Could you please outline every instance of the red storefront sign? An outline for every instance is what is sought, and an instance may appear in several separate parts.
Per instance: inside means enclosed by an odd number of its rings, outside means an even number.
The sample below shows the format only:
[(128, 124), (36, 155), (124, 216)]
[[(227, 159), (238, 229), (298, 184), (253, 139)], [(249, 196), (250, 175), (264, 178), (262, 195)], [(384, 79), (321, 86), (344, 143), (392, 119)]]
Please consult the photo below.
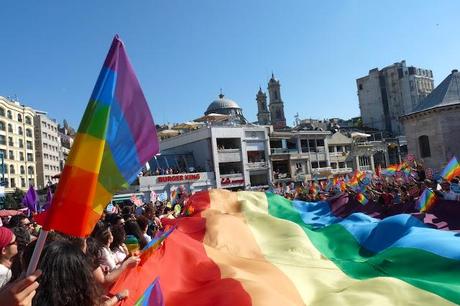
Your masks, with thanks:
[(221, 185), (228, 185), (239, 184), (243, 184), (245, 183), (244, 179), (240, 178), (234, 178), (236, 179), (228, 178), (221, 178)]
[(181, 175), (175, 175), (163, 176), (159, 176), (157, 179), (157, 183), (179, 182), (184, 181), (195, 181), (200, 179), (201, 178), (200, 174), (185, 174)]

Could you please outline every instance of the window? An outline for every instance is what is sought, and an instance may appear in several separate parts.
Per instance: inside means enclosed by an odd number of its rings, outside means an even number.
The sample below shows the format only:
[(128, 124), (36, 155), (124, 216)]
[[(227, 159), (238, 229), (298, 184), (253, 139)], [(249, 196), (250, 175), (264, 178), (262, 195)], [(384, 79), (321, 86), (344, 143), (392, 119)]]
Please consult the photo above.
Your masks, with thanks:
[(24, 147), (23, 140), (21, 139), (19, 139), (19, 147), (22, 148)]
[(49, 170), (49, 165), (47, 164), (44, 165), (45, 170)]
[(21, 178), (21, 187), (26, 187), (25, 178)]
[(324, 146), (324, 140), (322, 139), (318, 139), (317, 142), (317, 146), (322, 146), (320, 147)]
[(13, 142), (13, 138), (12, 137), (8, 137), (8, 144), (9, 146), (13, 146), (15, 144)]
[(359, 84), (358, 87), (359, 90), (363, 90), (363, 85), (361, 84)]
[(319, 167), (322, 168), (328, 167), (327, 166), (327, 162), (325, 161), (320, 161), (319, 163)]
[(336, 169), (337, 167), (337, 163), (335, 162), (331, 162), (331, 167), (332, 169)]
[(11, 149), (9, 152), (9, 158), (10, 160), (14, 160), (14, 153)]
[(423, 135), (418, 138), (419, 142), (419, 147), (420, 153), (422, 158), (429, 157), (431, 157), (429, 139), (427, 135)]
[(22, 115), (20, 114), (17, 115), (17, 120), (20, 122), (22, 122)]
[(330, 153), (331, 153), (335, 152), (334, 148), (336, 147), (332, 146), (329, 146), (328, 149)]
[(19, 135), (23, 135), (23, 131), (22, 127), (18, 127), (18, 133)]
[(22, 164), (20, 167), (20, 174), (25, 174), (25, 168)]
[(26, 136), (28, 137), (32, 137), (32, 130), (28, 128), (26, 130)]
[(13, 128), (11, 124), (8, 124), (8, 131), (9, 133), (13, 133)]
[(339, 168), (345, 168), (345, 162), (339, 162)]
[(6, 159), (6, 150), (0, 149), (0, 159), (2, 155), (4, 159), (5, 157)]
[(28, 180), (29, 186), (31, 185), (35, 185), (34, 180), (33, 178), (29, 178)]
[(5, 115), (5, 109), (2, 107), (0, 107), (0, 116), (4, 117)]
[(47, 139), (45, 138), (47, 138), (47, 133), (45, 132), (43, 132), (43, 138)]
[(5, 131), (5, 123), (2, 121), (0, 121), (0, 130)]
[(2, 135), (0, 135), (0, 145), (6, 145), (6, 136)]
[(15, 170), (14, 165), (10, 165), (9, 168), (9, 173), (11, 174), (15, 174)]
[(12, 114), (10, 110), (8, 110), (7, 113), (7, 117), (10, 119), (12, 119)]
[(33, 175), (34, 173), (34, 168), (31, 166), (29, 166), (28, 169), (28, 173), (29, 175)]
[(12, 178), (10, 180), (10, 186), (11, 188), (15, 188), (16, 187), (15, 180), (16, 179)]
[(33, 161), (33, 157), (32, 153), (27, 153), (27, 161)]
[(24, 153), (23, 152), (19, 152), (19, 157), (20, 161), (24, 161)]
[(27, 148), (28, 149), (32, 150), (33, 149), (32, 142), (30, 141), (28, 141), (26, 142)]
[(25, 118), (26, 123), (31, 125), (32, 123), (31, 117), (27, 116)]

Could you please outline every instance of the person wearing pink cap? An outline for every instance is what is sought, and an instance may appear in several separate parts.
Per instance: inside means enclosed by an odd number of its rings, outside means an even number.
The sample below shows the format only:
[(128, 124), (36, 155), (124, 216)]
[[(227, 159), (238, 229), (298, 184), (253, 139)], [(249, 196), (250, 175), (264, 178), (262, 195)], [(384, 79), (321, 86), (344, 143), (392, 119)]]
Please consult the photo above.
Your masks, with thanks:
[(5, 227), (0, 227), (0, 289), (4, 286), (10, 281), (12, 274), (11, 269), (12, 259), (18, 252), (16, 242), (16, 238), (13, 232), (9, 229)]

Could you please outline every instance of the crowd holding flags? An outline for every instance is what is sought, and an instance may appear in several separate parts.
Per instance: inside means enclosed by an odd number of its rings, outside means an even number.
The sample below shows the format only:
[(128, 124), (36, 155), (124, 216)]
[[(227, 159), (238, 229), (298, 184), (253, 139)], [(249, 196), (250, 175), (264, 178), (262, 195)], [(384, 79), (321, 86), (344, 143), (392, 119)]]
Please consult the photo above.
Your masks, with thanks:
[[(313, 181), (296, 187), (293, 182), (285, 188), (296, 202), (272, 193), (212, 191), (200, 193), (182, 207), (178, 204), (179, 218), (167, 221), (156, 237), (142, 249), (138, 265), (124, 271), (109, 291), (114, 295), (127, 287), (132, 295), (128, 303), (139, 305), (177, 305), (187, 303), (191, 305), (254, 305), (312, 304), (324, 300), (326, 293), (334, 304), (344, 300), (371, 302), (375, 296), (382, 295), (380, 301), (406, 302), (422, 296), (419, 301), (429, 305), (444, 300), (456, 303), (460, 302), (458, 291), (460, 284), (456, 272), (460, 266), (457, 250), (458, 237), (422, 227), (423, 222), (410, 215), (398, 215), (393, 219), (378, 220), (364, 214), (354, 215), (352, 210), (345, 218), (335, 215), (338, 211), (328, 199), (331, 195), (345, 196), (367, 207), (381, 199), (384, 207), (397, 203), (391, 192), (380, 187), (382, 181), (391, 181), (396, 185), (401, 174), (403, 178), (399, 188), (414, 174), (411, 164), (416, 160), (408, 160), (372, 173), (358, 170), (350, 176), (336, 176), (320, 181), (316, 176)], [(146, 101), (120, 39), (115, 36), (85, 112), (54, 197), (48, 187), (46, 210), (35, 217), (43, 227), (28, 269), (29, 274), (34, 270), (46, 239), (46, 231), (53, 230), (75, 237), (87, 237), (92, 231), (114, 193), (129, 186), (145, 163), (157, 152), (159, 147), (154, 123)], [(430, 213), (437, 201), (436, 191), (422, 182), (416, 182), (423, 189), (415, 204), (421, 213)], [(39, 212), (38, 192), (31, 185), (22, 202), (32, 212)], [(460, 165), (454, 156), (441, 173), (442, 178), (449, 181), (460, 175)], [(323, 287), (324, 279), (339, 279), (350, 289), (359, 282), (354, 292), (345, 292), (333, 281)], [(170, 200), (172, 204), (183, 200), (181, 189), (172, 191)], [(408, 268), (406, 259), (412, 257), (421, 260)], [(283, 280), (281, 291), (273, 286), (273, 280)], [(423, 262), (435, 262), (427, 267), (429, 273), (422, 272)], [(135, 196), (132, 201), (138, 208), (144, 205)], [(379, 239), (377, 234), (390, 228), (384, 239)], [(164, 195), (152, 193), (150, 199), (160, 199)], [(316, 260), (317, 265), (305, 266), (307, 260)], [(434, 243), (428, 244), (421, 238), (424, 234)], [(180, 260), (179, 267), (167, 266), (176, 260)], [(312, 195), (312, 201), (305, 201), (304, 194)], [(137, 246), (138, 240), (131, 235), (132, 244)], [(291, 252), (299, 246), (303, 247), (302, 252)], [(315, 279), (316, 273), (322, 274), (320, 279)], [(277, 243), (267, 244), (275, 238)], [(379, 288), (372, 294), (372, 288)]]

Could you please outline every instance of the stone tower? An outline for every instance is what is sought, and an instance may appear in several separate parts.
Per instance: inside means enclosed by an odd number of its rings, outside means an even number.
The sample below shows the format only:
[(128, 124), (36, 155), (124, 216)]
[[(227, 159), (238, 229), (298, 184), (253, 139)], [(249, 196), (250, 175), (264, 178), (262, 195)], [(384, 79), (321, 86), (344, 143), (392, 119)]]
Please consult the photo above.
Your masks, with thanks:
[(282, 129), (286, 127), (286, 121), (284, 113), (284, 106), (283, 102), (281, 98), (280, 88), (280, 84), (278, 80), (274, 76), (272, 72), (272, 76), (268, 83), (269, 101), (269, 106), (271, 121), (271, 123), (275, 129)]
[(258, 124), (263, 125), (269, 125), (270, 123), (270, 112), (268, 111), (267, 102), (267, 98), (266, 94), (262, 92), (261, 88), (260, 87), (256, 97), (256, 98), (258, 109), (257, 117), (258, 121)]

